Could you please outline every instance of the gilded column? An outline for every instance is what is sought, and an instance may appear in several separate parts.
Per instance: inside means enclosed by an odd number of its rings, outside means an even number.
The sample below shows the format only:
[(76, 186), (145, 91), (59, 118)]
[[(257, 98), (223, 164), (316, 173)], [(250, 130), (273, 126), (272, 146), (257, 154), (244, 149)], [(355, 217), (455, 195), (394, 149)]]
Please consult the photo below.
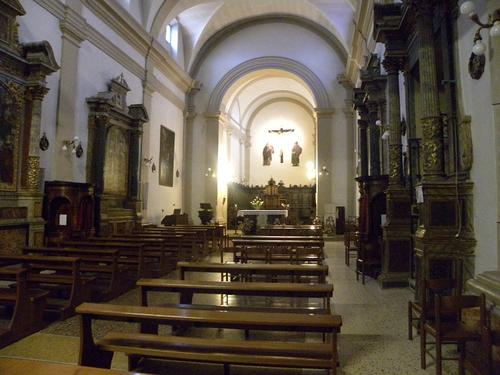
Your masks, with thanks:
[(443, 175), (443, 145), (442, 141), (443, 131), (441, 122), (437, 79), (436, 62), (436, 54), (433, 33), (433, 18), (434, 0), (422, 0), (413, 2), (416, 13), (416, 28), (419, 39), (419, 45), (418, 50), (419, 64), (420, 91), (422, 98), (422, 117), (421, 117), (423, 129), (423, 180), (435, 179)]
[(388, 108), (389, 116), (388, 121), (390, 133), (389, 140), (389, 185), (400, 187), (402, 184), (402, 154), (401, 131), (400, 95), (399, 88), (399, 72), (403, 65), (403, 59), (399, 57), (389, 57), (387, 56), (383, 63), (385, 69), (387, 73), (387, 82), (388, 88), (387, 92), (388, 98)]
[(38, 191), (39, 171), (40, 160), (39, 153), (39, 145), (41, 124), (42, 112), (42, 102), (45, 95), (47, 94), (48, 90), (45, 86), (37, 85), (29, 88), (28, 90), (28, 94), (31, 100), (32, 113), (30, 121), (31, 122), (31, 126), (29, 134), (30, 140), (28, 157), (26, 163), (26, 174), (23, 179), (25, 185), (29, 190)]

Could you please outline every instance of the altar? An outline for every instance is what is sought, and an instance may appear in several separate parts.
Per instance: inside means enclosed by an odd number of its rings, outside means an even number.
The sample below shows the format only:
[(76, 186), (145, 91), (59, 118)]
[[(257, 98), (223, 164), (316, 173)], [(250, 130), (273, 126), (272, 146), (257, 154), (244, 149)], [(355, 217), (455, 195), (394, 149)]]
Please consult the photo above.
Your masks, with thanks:
[(246, 209), (237, 211), (237, 216), (242, 216), (250, 220), (256, 224), (254, 230), (256, 230), (258, 226), (259, 228), (268, 224), (274, 224), (274, 219), (281, 217), (288, 217), (288, 210), (284, 209), (279, 210), (267, 209)]

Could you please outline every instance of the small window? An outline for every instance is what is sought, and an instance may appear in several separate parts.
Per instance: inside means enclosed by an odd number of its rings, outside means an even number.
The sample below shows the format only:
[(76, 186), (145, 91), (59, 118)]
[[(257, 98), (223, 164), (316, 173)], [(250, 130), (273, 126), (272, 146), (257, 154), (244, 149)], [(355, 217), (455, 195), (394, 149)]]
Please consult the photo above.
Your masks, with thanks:
[(171, 44), (172, 40), (172, 26), (171, 24), (167, 24), (166, 29), (166, 33), (165, 38), (167, 42), (167, 43)]

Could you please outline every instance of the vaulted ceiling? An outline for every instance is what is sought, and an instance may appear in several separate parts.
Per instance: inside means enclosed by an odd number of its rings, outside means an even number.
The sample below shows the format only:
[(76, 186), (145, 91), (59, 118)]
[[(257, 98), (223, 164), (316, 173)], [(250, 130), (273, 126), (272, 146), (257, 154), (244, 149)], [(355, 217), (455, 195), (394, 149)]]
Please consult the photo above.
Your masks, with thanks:
[(356, 16), (359, 0), (119, 0), (122, 6), (128, 10), (153, 35), (160, 38), (166, 25), (176, 19), (182, 27), (185, 58), (187, 65), (194, 60), (204, 43), (219, 31), (230, 25), (234, 25), (245, 20), (273, 15), (294, 16), (316, 24), (323, 28), (337, 40), (345, 55), (350, 55)]

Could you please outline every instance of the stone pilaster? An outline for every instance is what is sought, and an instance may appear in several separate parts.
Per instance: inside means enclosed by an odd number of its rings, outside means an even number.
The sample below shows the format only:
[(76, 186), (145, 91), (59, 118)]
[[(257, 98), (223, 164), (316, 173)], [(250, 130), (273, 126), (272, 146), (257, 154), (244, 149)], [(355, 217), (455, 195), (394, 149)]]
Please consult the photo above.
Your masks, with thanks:
[[(317, 130), (316, 135), (316, 164), (317, 162), (316, 169), (318, 170), (323, 166), (327, 166), (327, 168), (331, 170), (332, 156), (332, 118), (334, 114), (333, 110), (329, 109), (316, 109), (315, 113)], [(325, 209), (326, 205), (333, 203), (332, 188), (335, 175), (335, 171), (332, 171), (329, 175), (323, 176), (316, 175), (316, 193), (317, 197), (316, 208), (316, 216), (322, 218), (325, 214)]]

